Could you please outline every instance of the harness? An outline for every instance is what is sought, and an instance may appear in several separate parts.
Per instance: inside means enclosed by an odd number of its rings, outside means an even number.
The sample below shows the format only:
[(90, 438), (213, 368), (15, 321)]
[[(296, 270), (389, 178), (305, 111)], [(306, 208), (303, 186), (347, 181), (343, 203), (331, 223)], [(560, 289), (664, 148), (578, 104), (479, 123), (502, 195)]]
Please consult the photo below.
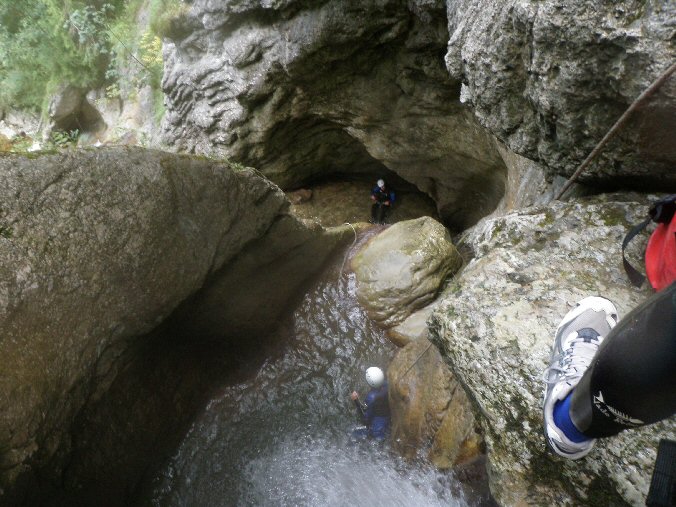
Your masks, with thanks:
[(382, 203), (391, 199), (388, 191), (386, 190), (388, 189), (381, 189), (380, 187), (376, 187), (379, 189), (376, 191), (374, 191), (374, 195), (376, 198), (377, 202)]

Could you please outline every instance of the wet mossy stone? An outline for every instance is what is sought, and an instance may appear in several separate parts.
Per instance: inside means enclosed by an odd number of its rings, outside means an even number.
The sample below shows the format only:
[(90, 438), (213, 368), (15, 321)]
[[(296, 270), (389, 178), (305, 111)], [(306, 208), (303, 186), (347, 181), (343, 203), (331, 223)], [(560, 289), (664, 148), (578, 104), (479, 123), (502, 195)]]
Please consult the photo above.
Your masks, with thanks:
[[(651, 294), (650, 288), (636, 289), (629, 282), (622, 268), (621, 243), (627, 231), (644, 216), (653, 196), (634, 194), (607, 194), (566, 202), (556, 202), (483, 219), (463, 236), (476, 255), (440, 296), (429, 320), (430, 338), (439, 348), (459, 382), (464, 386), (476, 409), (487, 447), (491, 491), (499, 505), (643, 505), (648, 491), (650, 475), (660, 437), (676, 432), (676, 423), (673, 419), (597, 441), (595, 448), (585, 459), (571, 462), (547, 452), (542, 430), (542, 398), (545, 386), (541, 376), (548, 363), (556, 327), (565, 313), (585, 296), (600, 295), (613, 300), (622, 317)], [(638, 250), (645, 247), (647, 234), (639, 238)]]
[(352, 264), (357, 280), (357, 296), (360, 302), (367, 310), (370, 316), (383, 325), (390, 327), (399, 323), (416, 310), (424, 306), (434, 299), (444, 281), (462, 265), (462, 258), (451, 241), (449, 233), (441, 224), (429, 217), (423, 217), (413, 220), (399, 222), (389, 227), (369, 241), (353, 259)]

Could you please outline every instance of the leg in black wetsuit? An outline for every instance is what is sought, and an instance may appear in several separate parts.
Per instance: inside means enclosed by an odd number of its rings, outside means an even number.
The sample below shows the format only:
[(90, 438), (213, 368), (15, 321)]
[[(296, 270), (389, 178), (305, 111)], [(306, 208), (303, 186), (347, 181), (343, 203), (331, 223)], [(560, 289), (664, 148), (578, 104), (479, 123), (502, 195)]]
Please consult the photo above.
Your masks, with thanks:
[(626, 429), (656, 422), (676, 413), (676, 281), (667, 288), (655, 294), (631, 312), (616, 325), (604, 340), (589, 367), (573, 391), (570, 407), (570, 417), (577, 428), (586, 436), (593, 438), (612, 436)]
[(374, 223), (378, 223), (378, 215), (380, 206), (377, 202), (372, 205), (371, 212), (371, 222)]
[(388, 206), (377, 202), (372, 205), (371, 213), (372, 223), (382, 224), (384, 223), (387, 210)]

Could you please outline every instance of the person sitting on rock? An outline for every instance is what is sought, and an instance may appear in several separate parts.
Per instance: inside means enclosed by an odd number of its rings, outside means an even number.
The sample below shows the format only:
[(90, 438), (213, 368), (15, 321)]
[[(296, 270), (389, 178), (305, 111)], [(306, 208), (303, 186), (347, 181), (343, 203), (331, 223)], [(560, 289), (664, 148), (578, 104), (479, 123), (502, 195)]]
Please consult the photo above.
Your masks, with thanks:
[(371, 222), (373, 223), (384, 224), (387, 212), (390, 208), (395, 199), (395, 192), (387, 188), (383, 179), (379, 179), (376, 185), (371, 191), (371, 199), (373, 203), (371, 210)]
[(650, 424), (671, 416), (676, 412), (676, 280), (646, 300), (618, 323), (618, 312), (611, 301), (594, 295), (583, 299), (563, 319), (557, 329), (550, 365), (545, 372), (546, 385), (543, 409), (544, 427), (547, 445), (556, 454), (571, 459), (581, 458), (589, 452), (597, 438), (614, 436), (624, 430)]
[(369, 367), (366, 371), (366, 381), (371, 388), (368, 393), (363, 403), (359, 398), (359, 394), (354, 390), (351, 394), (351, 398), (354, 402), (358, 410), (359, 414), (367, 428), (367, 432), (368, 437), (378, 440), (384, 440), (389, 433), (390, 425), (390, 413), (388, 397), (388, 387), (382, 370), (377, 367)]

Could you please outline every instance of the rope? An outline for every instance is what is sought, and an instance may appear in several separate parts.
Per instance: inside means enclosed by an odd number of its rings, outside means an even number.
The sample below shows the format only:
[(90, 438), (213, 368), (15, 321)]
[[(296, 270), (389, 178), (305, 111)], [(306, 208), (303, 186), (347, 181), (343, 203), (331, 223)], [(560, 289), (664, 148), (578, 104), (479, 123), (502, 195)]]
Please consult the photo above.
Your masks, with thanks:
[[(342, 225), (349, 225), (352, 229), (354, 233), (354, 239), (351, 245), (347, 250), (342, 263), (339, 278), (343, 276), (343, 269), (348, 255), (350, 251), (356, 243), (357, 239), (357, 233), (355, 227), (350, 223), (347, 222)], [(419, 361), (422, 357), (430, 348), (434, 344), (430, 341), (425, 349), (399, 378), (397, 382), (401, 381), (408, 373)]]
[(587, 166), (596, 158), (603, 148), (614, 136), (625, 123), (629, 117), (642, 103), (659, 89), (676, 70), (676, 61), (671, 66), (664, 71), (630, 106), (615, 123), (573, 174), (567, 181), (563, 187), (553, 200), (559, 200), (575, 181)]
[(348, 249), (346, 251), (341, 267), (339, 278), (341, 278), (343, 274), (343, 269), (350, 251), (355, 244), (356, 244), (357, 238), (357, 234), (356, 230), (352, 224), (347, 222), (342, 225), (348, 225), (352, 228), (354, 235), (354, 239), (352, 243)]
[(424, 350), (409, 367), (399, 378), (397, 381), (397, 383), (401, 381), (408, 373), (418, 362), (422, 357), (430, 348), (433, 344), (430, 340), (428, 344), (428, 345)]
[(112, 35), (125, 49), (132, 58), (140, 65), (150, 73), (152, 71), (135, 56), (130, 48), (114, 33), (110, 27), (106, 23), (105, 27), (106, 31)]

